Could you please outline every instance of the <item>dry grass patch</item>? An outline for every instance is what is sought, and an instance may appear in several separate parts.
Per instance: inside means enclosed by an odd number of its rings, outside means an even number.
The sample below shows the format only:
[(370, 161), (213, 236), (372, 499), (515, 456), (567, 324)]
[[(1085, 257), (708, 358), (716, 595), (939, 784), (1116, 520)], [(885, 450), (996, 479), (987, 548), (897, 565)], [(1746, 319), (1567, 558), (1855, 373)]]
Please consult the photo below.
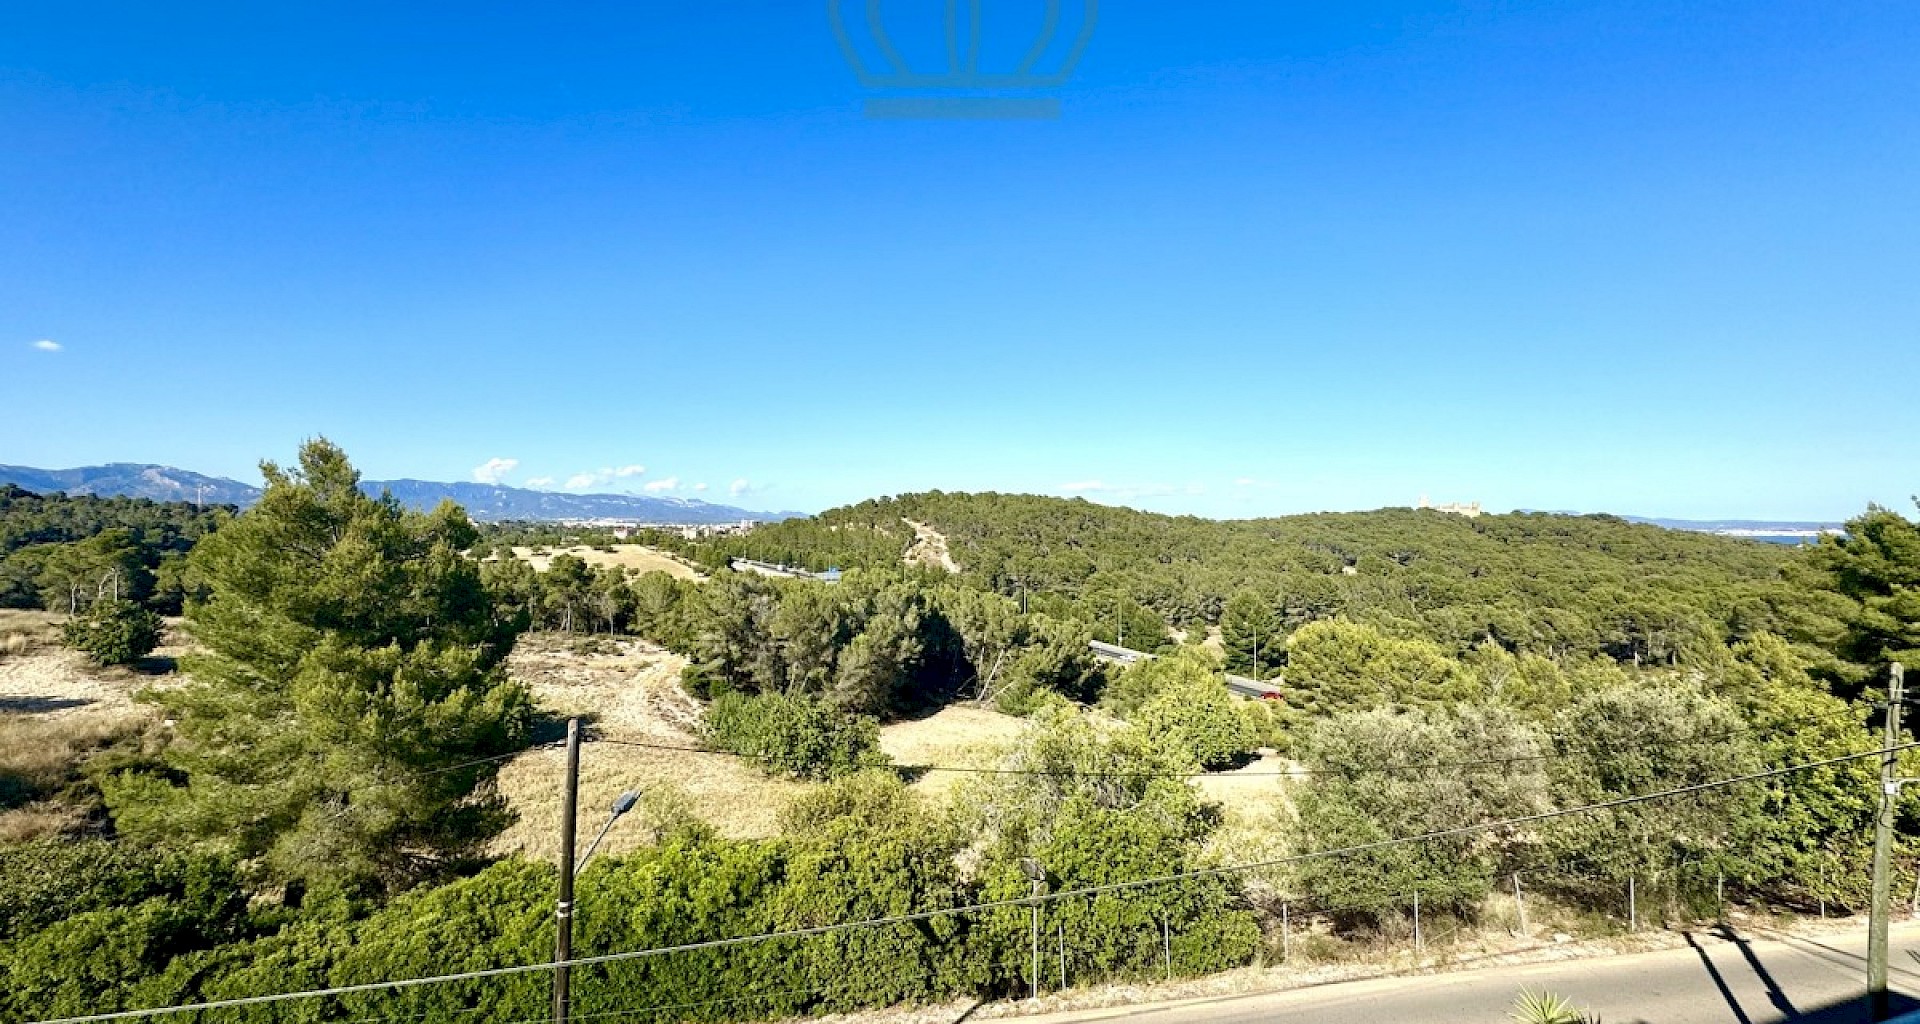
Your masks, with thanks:
[(155, 725), (155, 716), (141, 709), (60, 715), (0, 715), (0, 842), (16, 842), (80, 828), (98, 808), (98, 794), (83, 780), (82, 767), (89, 758), (118, 745), (137, 743)]
[(66, 616), (38, 610), (12, 609), (0, 609), (0, 660), (26, 655), (57, 644), (59, 640), (59, 626), (66, 620)]
[(589, 546), (577, 546), (562, 548), (541, 548), (519, 547), (513, 549), (516, 556), (527, 561), (538, 571), (546, 571), (557, 554), (573, 555), (596, 567), (615, 566), (632, 569), (639, 573), (661, 571), (679, 579), (701, 581), (707, 578), (690, 564), (667, 552), (637, 544), (612, 545), (610, 551), (599, 550)]
[[(896, 763), (906, 765), (936, 764), (963, 767), (991, 767), (1027, 726), (1024, 720), (982, 707), (956, 704), (925, 718), (883, 725), (881, 729), (879, 748)], [(929, 797), (943, 797), (961, 777), (961, 773), (931, 772), (914, 782), (913, 787)]]
[[(587, 637), (540, 633), (524, 635), (508, 663), (509, 672), (529, 685), (542, 706), (562, 716), (579, 715), (591, 718), (593, 736), (673, 747), (699, 747), (703, 705), (680, 689), (679, 674), (686, 660), (645, 641), (623, 637)], [(651, 797), (642, 809), (670, 813), (662, 804), (680, 804), (730, 838), (763, 838), (777, 834), (779, 814), (792, 797), (806, 790), (806, 784), (764, 776), (754, 765), (723, 755), (591, 741), (583, 747), (580, 789), (581, 843), (589, 841), (616, 795), (631, 788)], [(495, 853), (552, 859), (557, 839), (564, 760), (561, 749), (537, 749), (515, 758), (502, 769), (498, 784), (520, 819), (493, 844)], [(652, 840), (644, 814), (636, 813), (637, 820), (622, 821), (609, 835), (602, 849), (617, 853)]]

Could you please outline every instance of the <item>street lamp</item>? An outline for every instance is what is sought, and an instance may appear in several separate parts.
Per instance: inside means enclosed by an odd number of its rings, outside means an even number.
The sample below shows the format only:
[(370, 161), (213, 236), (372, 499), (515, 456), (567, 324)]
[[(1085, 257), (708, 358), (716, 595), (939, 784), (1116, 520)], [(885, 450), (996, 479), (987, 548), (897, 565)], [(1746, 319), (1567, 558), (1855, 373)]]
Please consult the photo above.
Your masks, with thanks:
[(638, 793), (630, 790), (620, 794), (611, 806), (609, 817), (593, 840), (574, 865), (574, 870), (577, 874), (585, 865), (618, 818), (629, 812), (636, 804), (639, 797)]

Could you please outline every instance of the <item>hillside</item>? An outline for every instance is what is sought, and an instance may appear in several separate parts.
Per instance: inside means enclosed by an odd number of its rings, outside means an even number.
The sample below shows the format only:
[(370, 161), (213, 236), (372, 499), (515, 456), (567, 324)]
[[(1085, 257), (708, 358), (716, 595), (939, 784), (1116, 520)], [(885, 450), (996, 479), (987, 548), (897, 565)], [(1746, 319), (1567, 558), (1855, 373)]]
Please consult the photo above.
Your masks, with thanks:
[(1137, 638), (1145, 630), (1220, 623), (1235, 595), (1246, 594), (1271, 610), (1273, 629), (1283, 633), (1308, 621), (1343, 615), (1464, 647), (1487, 639), (1548, 654), (1607, 653), (1621, 660), (1669, 659), (1693, 642), (1721, 641), (1759, 629), (1802, 634), (1815, 614), (1782, 577), (1798, 555), (1782, 546), (1632, 523), (1617, 517), (1529, 513), (1466, 518), (1437, 512), (1397, 509), (1229, 521), (1169, 516), (1069, 499), (1019, 495), (925, 493), (870, 501), (762, 528), (747, 536), (679, 546), (704, 562), (735, 554), (820, 567), (900, 566), (925, 530), (937, 531), (964, 582), (1009, 595), (1023, 588), (1113, 634), (1117, 619)]
[[(513, 520), (535, 521), (608, 519), (667, 524), (712, 524), (751, 520), (769, 521), (792, 517), (793, 513), (766, 513), (693, 499), (610, 493), (582, 494), (545, 491), (491, 484), (400, 479), (362, 481), (361, 488), (372, 496), (388, 491), (405, 506), (427, 511), (447, 499), (462, 505), (471, 518), (484, 521)], [(120, 496), (248, 507), (260, 497), (260, 488), (227, 478), (210, 476), (162, 465), (115, 463), (106, 465), (54, 470), (0, 464), (0, 485), (12, 484), (37, 493), (64, 492), (71, 495)]]

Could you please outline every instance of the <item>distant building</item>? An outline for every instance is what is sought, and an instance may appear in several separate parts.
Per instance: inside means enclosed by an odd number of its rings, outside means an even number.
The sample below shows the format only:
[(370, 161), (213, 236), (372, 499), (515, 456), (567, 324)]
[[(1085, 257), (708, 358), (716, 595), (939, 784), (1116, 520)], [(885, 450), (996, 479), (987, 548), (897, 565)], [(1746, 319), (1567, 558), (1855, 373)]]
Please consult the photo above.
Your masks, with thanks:
[(1430, 502), (1427, 495), (1422, 494), (1415, 508), (1465, 516), (1469, 518), (1476, 518), (1482, 515), (1481, 503), (1477, 501), (1466, 503), (1450, 503), (1434, 504)]

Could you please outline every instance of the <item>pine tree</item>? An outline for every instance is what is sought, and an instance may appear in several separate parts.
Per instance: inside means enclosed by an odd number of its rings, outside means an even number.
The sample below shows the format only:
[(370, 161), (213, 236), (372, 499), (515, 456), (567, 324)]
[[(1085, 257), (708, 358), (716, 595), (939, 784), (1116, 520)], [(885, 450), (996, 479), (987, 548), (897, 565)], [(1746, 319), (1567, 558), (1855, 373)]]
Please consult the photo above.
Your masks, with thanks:
[(1260, 594), (1250, 591), (1241, 591), (1227, 601), (1221, 618), (1222, 642), (1225, 650), (1227, 671), (1266, 680), (1280, 663), (1285, 644), (1272, 604)]
[(303, 445), (295, 471), (263, 463), (267, 488), (256, 506), (198, 545), (190, 558), (209, 595), (188, 609), (189, 627), (202, 651), (183, 659), (190, 683), (154, 696), (176, 722), (176, 741), (165, 755), (169, 774), (125, 774), (107, 785), (109, 800), (122, 831), (137, 838), (197, 841), (247, 860), (272, 879), (377, 889), (402, 887), (470, 857), (506, 823), (503, 804), (487, 785), (498, 763), (470, 763), (516, 749), (529, 731), (531, 698), (501, 669), (519, 620), (496, 616), (475, 562), (462, 553), (479, 539), (461, 509), (448, 503), (425, 515), (361, 493), (355, 471), (339, 448), (321, 438)]

